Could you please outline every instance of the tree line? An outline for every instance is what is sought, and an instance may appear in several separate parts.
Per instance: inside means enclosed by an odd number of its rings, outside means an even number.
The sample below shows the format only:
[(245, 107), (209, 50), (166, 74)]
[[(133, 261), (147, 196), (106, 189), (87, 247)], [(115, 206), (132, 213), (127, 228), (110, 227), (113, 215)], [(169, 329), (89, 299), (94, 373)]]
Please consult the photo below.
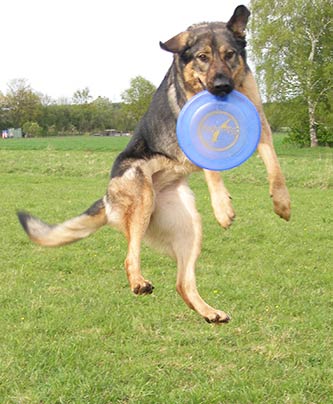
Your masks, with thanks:
[(0, 130), (11, 128), (21, 128), (24, 133), (29, 136), (45, 136), (89, 134), (107, 129), (114, 129), (120, 132), (129, 132), (133, 130), (141, 116), (147, 108), (155, 91), (155, 86), (139, 75), (131, 80), (130, 86), (121, 96), (122, 102), (114, 103), (104, 96), (93, 99), (88, 88), (77, 90), (70, 99), (65, 99), (54, 101), (49, 96), (43, 95), (33, 90), (26, 79), (15, 79), (8, 84), (8, 91), (4, 94), (0, 93)]
[[(130, 86), (121, 96), (123, 102), (115, 103), (104, 97), (92, 98), (88, 88), (76, 91), (70, 99), (63, 99), (56, 102), (51, 99), (34, 91), (26, 80), (18, 79), (9, 83), (6, 95), (0, 94), (0, 130), (10, 128), (22, 128), (23, 132), (29, 136), (58, 136), (90, 134), (108, 129), (114, 129), (119, 132), (131, 132), (147, 109), (155, 91), (154, 85), (144, 78), (137, 76), (131, 80)], [(301, 95), (290, 99), (269, 101), (264, 104), (265, 111), (273, 131), (285, 131), (287, 135), (286, 140), (301, 146), (310, 146), (308, 110), (306, 100)], [(333, 105), (333, 96), (328, 93), (326, 97), (317, 107), (316, 115), (318, 122), (316, 129), (319, 144), (333, 146), (333, 114), (329, 105)]]

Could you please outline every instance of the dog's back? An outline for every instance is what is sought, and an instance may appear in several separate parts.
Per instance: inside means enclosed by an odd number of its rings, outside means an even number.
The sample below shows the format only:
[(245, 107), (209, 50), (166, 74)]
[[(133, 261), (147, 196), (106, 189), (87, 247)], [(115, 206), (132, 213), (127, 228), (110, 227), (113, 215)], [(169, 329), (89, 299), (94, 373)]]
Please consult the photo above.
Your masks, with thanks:
[(164, 156), (171, 159), (176, 159), (179, 152), (176, 136), (176, 123), (179, 110), (178, 99), (174, 99), (170, 93), (170, 83), (172, 79), (172, 68), (168, 73), (155, 93), (151, 103), (147, 111), (138, 124), (132, 138), (123, 152), (116, 159), (111, 172), (111, 177), (115, 177), (120, 176), (130, 167), (133, 160), (144, 159), (150, 159), (156, 156)]

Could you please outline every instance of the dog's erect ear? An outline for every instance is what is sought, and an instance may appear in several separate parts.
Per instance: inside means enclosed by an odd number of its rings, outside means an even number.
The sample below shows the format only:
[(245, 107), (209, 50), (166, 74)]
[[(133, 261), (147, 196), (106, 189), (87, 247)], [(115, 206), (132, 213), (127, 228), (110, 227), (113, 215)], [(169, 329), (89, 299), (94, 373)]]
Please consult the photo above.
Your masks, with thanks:
[(187, 30), (177, 35), (165, 42), (160, 42), (160, 47), (164, 50), (174, 53), (180, 53), (185, 50), (185, 49), (188, 45), (188, 41), (190, 34)]
[(233, 15), (227, 24), (227, 28), (231, 30), (236, 36), (243, 38), (245, 37), (245, 29), (250, 15), (250, 11), (244, 6), (240, 4), (235, 10)]

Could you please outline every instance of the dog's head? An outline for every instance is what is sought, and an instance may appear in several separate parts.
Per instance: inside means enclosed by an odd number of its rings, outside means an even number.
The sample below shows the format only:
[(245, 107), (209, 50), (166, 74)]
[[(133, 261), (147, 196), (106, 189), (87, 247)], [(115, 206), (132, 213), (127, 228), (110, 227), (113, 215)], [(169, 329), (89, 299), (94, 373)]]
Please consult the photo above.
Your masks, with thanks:
[(164, 43), (160, 43), (161, 48), (175, 54), (175, 60), (183, 74), (186, 90), (190, 93), (194, 94), (206, 89), (213, 94), (221, 96), (227, 94), (233, 90), (236, 84), (240, 82), (246, 68), (245, 37), (245, 29), (250, 13), (248, 9), (244, 6), (238, 6), (228, 23), (221, 22), (196, 24), (190, 27), (185, 31), (177, 35)]

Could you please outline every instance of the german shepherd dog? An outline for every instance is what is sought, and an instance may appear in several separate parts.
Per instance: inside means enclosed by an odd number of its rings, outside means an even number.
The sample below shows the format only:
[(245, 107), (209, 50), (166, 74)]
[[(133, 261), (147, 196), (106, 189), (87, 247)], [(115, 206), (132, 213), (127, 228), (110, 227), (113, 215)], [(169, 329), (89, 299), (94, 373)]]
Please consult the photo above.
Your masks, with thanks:
[[(160, 45), (162, 49), (173, 53), (173, 63), (155, 94), (148, 110), (140, 122), (132, 138), (125, 149), (114, 162), (106, 195), (91, 206), (86, 212), (61, 224), (49, 225), (25, 212), (18, 213), (21, 224), (32, 241), (44, 246), (59, 246), (87, 237), (103, 225), (113, 226), (125, 234), (128, 244), (125, 267), (131, 290), (136, 294), (151, 294), (153, 289), (152, 283), (143, 277), (140, 266), (140, 250), (143, 239), (175, 259), (178, 267), (176, 289), (187, 305), (210, 323), (227, 323), (230, 318), (227, 314), (208, 305), (198, 293), (195, 278), (195, 265), (200, 253), (202, 236), (201, 219), (196, 209), (194, 196), (187, 183), (188, 175), (200, 169), (189, 161), (178, 146), (176, 135), (176, 124), (179, 113), (186, 101), (199, 92), (206, 90), (215, 95), (223, 96), (235, 89), (246, 95), (255, 105), (260, 115), (262, 130), (258, 151), (266, 166), (275, 212), (287, 221), (290, 217), (290, 203), (288, 191), (273, 146), (270, 128), (264, 114), (256, 83), (246, 61), (246, 50), (245, 29), (250, 13), (245, 6), (238, 6), (228, 23), (217, 22), (196, 24)], [(212, 207), (217, 220), (223, 228), (230, 226), (235, 216), (229, 194), (223, 183), (219, 172), (204, 170), (211, 198)]]

